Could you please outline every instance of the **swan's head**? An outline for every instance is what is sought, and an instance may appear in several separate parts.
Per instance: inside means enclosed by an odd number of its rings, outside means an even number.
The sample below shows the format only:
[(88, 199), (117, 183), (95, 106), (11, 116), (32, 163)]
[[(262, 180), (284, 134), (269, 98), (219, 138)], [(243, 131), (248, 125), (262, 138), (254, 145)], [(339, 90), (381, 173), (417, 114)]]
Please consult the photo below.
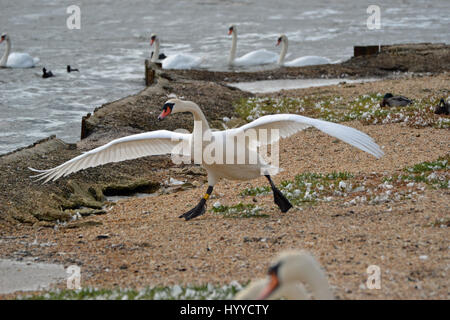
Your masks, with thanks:
[(320, 267), (311, 255), (303, 251), (287, 251), (280, 254), (278, 257), (269, 268), (268, 275), (270, 280), (267, 286), (262, 291), (259, 299), (268, 299), (282, 286), (291, 284), (296, 281), (299, 281), (303, 272), (308, 272), (311, 265), (313, 265), (320, 269)]
[(282, 34), (278, 37), (277, 41), (276, 46), (280, 45), (280, 43), (285, 42), (287, 40), (287, 36), (283, 34)]
[(150, 40), (151, 38), (150, 43), (151, 47), (155, 41), (158, 40), (159, 40), (157, 35), (156, 34), (152, 34)]
[(1, 33), (0, 39), (0, 43), (6, 40), (9, 40), (9, 37), (7, 33), (3, 33), (2, 35)]
[(166, 101), (164, 105), (161, 113), (158, 117), (158, 120), (162, 120), (168, 116), (170, 114), (178, 113), (183, 112), (192, 112), (192, 105), (193, 103), (189, 101), (184, 101), (176, 98), (172, 98), (172, 99)]
[(236, 26), (234, 25), (230, 25), (228, 29), (228, 35), (232, 35), (235, 31), (236, 33)]

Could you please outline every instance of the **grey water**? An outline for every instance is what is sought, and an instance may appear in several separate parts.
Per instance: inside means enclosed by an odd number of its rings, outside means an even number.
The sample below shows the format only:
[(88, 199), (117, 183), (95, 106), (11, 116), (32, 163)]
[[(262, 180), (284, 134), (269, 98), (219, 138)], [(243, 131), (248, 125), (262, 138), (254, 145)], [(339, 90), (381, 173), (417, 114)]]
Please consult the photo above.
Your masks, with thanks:
[[(227, 61), (231, 40), (227, 34), (228, 24), (236, 24), (238, 31), (238, 56), (257, 49), (264, 49), (279, 52), (275, 44), (278, 34), (285, 33), (289, 38), (289, 60), (306, 55), (317, 55), (327, 57), (336, 62), (351, 57), (353, 45), (364, 45), (418, 42), (450, 42), (450, 0), (408, 0), (376, 1), (381, 10), (381, 30), (369, 30), (366, 24), (369, 14), (365, 11), (374, 1), (354, 0), (345, 1), (293, 0), (133, 0), (126, 1), (110, 0), (77, 1), (67, 0), (1, 0), (0, 19), (0, 33), (7, 32), (12, 40), (12, 52), (25, 52), (41, 60), (34, 69), (0, 69), (0, 155), (53, 134), (69, 143), (79, 140), (81, 117), (104, 103), (144, 90), (143, 73), (143, 61), (150, 56), (150, 33), (157, 33), (161, 39), (161, 51), (168, 55), (182, 52), (204, 57), (202, 68), (213, 70), (228, 70)], [(65, 11), (72, 4), (80, 5), (81, 13), (81, 29), (68, 30), (66, 22), (70, 15)], [(56, 77), (45, 79), (41, 78), (42, 66), (52, 71)], [(80, 69), (80, 73), (67, 73), (65, 69), (67, 64)], [(2, 43), (0, 49), (0, 57), (6, 46)]]

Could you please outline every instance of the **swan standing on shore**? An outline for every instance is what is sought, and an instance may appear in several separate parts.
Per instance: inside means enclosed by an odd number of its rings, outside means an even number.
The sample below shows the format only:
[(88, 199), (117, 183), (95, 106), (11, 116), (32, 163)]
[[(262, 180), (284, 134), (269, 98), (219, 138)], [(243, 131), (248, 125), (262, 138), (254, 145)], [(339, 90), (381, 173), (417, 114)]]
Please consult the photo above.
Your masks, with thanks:
[(0, 61), (0, 67), (19, 68), (29, 68), (34, 67), (39, 60), (38, 58), (32, 58), (29, 54), (25, 53), (19, 53), (15, 52), (10, 54), (11, 48), (11, 41), (9, 36), (7, 33), (3, 33), (0, 37), (0, 43), (6, 40), (6, 48), (4, 53)]
[(163, 59), (162, 64), (162, 69), (190, 69), (198, 67), (202, 63), (203, 59), (201, 57), (197, 57), (189, 54), (182, 53), (171, 55), (167, 57), (163, 54), (159, 54), (160, 48), (160, 38), (155, 34), (151, 34), (151, 40), (150, 45), (155, 45), (155, 49), (151, 56), (151, 62), (158, 62)]
[(279, 36), (277, 42), (277, 46), (281, 44), (281, 50), (278, 61), (278, 65), (283, 66), (288, 66), (292, 67), (299, 66), (317, 65), (324, 64), (330, 64), (331, 60), (323, 57), (317, 56), (304, 56), (288, 62), (284, 62), (285, 57), (287, 53), (288, 47), (288, 39), (286, 35), (283, 34)]
[(276, 299), (285, 298), (291, 300), (309, 300), (311, 298), (304, 286), (305, 283), (311, 289), (311, 296), (316, 300), (334, 300), (334, 297), (329, 286), (325, 273), (315, 258), (309, 253), (305, 251), (287, 251), (281, 253), (269, 269), (268, 274), (268, 278), (259, 280), (251, 283), (243, 290), (235, 296), (235, 300)]
[(277, 62), (277, 54), (269, 51), (265, 49), (262, 49), (250, 52), (239, 58), (236, 58), (237, 42), (237, 29), (235, 25), (231, 25), (228, 30), (228, 35), (232, 35), (232, 46), (230, 51), (228, 64), (231, 66), (250, 66), (267, 64), (271, 64)]
[[(179, 217), (189, 220), (205, 213), (205, 203), (211, 194), (216, 183), (222, 178), (233, 180), (250, 180), (265, 175), (269, 182), (274, 196), (274, 201), (283, 212), (288, 211), (292, 206), (289, 202), (273, 183), (269, 172), (278, 172), (278, 169), (266, 163), (260, 154), (257, 146), (268, 145), (278, 141), (281, 137), (285, 138), (309, 127), (314, 127), (328, 134), (379, 158), (384, 154), (377, 144), (367, 135), (353, 128), (334, 123), (292, 114), (285, 114), (267, 115), (240, 127), (223, 131), (211, 131), (205, 116), (198, 105), (193, 102), (176, 99), (170, 99), (164, 104), (162, 112), (157, 119), (162, 120), (172, 113), (189, 112), (193, 114), (194, 120), (194, 126), (193, 133), (180, 133), (164, 130), (160, 130), (133, 135), (114, 140), (105, 145), (80, 155), (54, 168), (46, 170), (29, 169), (40, 173), (36, 177), (50, 181), (80, 170), (112, 162), (117, 162), (151, 155), (178, 154), (200, 163), (207, 172), (208, 176), (208, 188), (205, 194), (196, 207)], [(244, 137), (245, 144), (238, 145), (235, 153), (235, 138)], [(221, 155), (211, 161), (211, 149)], [(246, 134), (251, 137), (250, 133), (255, 133), (252, 142), (245, 138)], [(180, 142), (186, 146), (180, 148)], [(278, 130), (275, 135), (271, 130)]]

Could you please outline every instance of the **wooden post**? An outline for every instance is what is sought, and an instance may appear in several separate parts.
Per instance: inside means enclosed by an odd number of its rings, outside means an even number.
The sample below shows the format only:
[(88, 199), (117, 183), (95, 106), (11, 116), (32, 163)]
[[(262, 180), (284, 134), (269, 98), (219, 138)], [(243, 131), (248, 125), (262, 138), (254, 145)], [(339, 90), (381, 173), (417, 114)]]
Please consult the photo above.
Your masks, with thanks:
[(146, 86), (149, 86), (153, 84), (154, 83), (155, 75), (155, 70), (153, 70), (151, 62), (147, 59), (145, 61), (145, 82)]
[(379, 53), (380, 51), (381, 46), (377, 45), (378, 46), (354, 46), (354, 57), (370, 55), (373, 55)]
[(82, 117), (81, 128), (81, 139), (83, 139), (87, 137), (88, 135), (86, 124), (86, 120), (90, 118), (91, 114), (92, 113), (88, 113), (87, 115)]

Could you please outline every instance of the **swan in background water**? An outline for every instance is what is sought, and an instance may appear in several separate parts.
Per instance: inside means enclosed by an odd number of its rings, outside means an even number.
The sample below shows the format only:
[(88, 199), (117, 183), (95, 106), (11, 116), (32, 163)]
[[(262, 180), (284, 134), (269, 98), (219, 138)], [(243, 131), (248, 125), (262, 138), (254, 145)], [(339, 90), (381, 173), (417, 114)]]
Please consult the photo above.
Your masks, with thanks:
[(246, 54), (242, 57), (236, 58), (237, 42), (237, 29), (235, 25), (231, 25), (228, 31), (228, 35), (232, 35), (232, 46), (230, 51), (228, 64), (231, 66), (250, 66), (267, 64), (271, 64), (276, 62), (278, 57), (276, 53), (269, 51), (265, 49), (256, 50)]
[(155, 45), (155, 49), (153, 53), (152, 51), (151, 58), (151, 62), (158, 62), (163, 59), (162, 64), (163, 69), (190, 69), (198, 67), (202, 63), (203, 59), (201, 57), (197, 57), (189, 54), (182, 53), (166, 56), (164, 54), (160, 54), (159, 49), (160, 51), (160, 38), (155, 34), (151, 34), (151, 40), (150, 45)]
[(316, 65), (325, 64), (330, 64), (331, 60), (323, 57), (317, 56), (304, 56), (288, 62), (284, 62), (285, 57), (288, 49), (288, 40), (287, 36), (283, 34), (284, 35), (280, 35), (277, 41), (277, 46), (281, 44), (281, 50), (278, 61), (278, 65), (283, 66), (292, 66), (290, 67), (301, 66)]
[[(267, 178), (273, 192), (274, 200), (282, 212), (288, 211), (292, 206), (288, 200), (274, 184), (268, 172), (276, 173), (280, 170), (265, 161), (256, 145), (270, 145), (280, 139), (288, 137), (309, 127), (314, 127), (332, 136), (373, 155), (378, 158), (383, 155), (382, 149), (367, 135), (353, 128), (339, 124), (292, 114), (280, 114), (263, 116), (256, 120), (238, 128), (222, 131), (212, 131), (205, 116), (199, 106), (193, 102), (176, 99), (170, 99), (164, 104), (162, 112), (157, 119), (163, 120), (170, 114), (182, 112), (189, 112), (193, 114), (194, 120), (193, 133), (181, 133), (164, 130), (160, 130), (137, 134), (113, 140), (107, 144), (82, 154), (54, 168), (43, 170), (30, 169), (40, 173), (35, 176), (46, 181), (54, 180), (80, 170), (112, 162), (116, 162), (148, 156), (168, 154), (185, 156), (191, 161), (198, 161), (207, 172), (208, 182), (208, 188), (198, 204), (194, 208), (179, 216), (187, 221), (205, 213), (206, 209), (206, 202), (210, 196), (216, 183), (223, 178), (231, 180), (250, 180), (261, 177), (262, 173)], [(235, 138), (242, 139), (246, 142), (234, 152)], [(211, 159), (211, 150), (223, 150), (223, 152), (216, 152), (217, 159)], [(244, 137), (253, 135), (251, 142)], [(277, 134), (272, 133), (273, 128)]]
[(38, 58), (32, 58), (29, 54), (25, 53), (10, 53), (11, 49), (11, 41), (9, 36), (7, 33), (3, 33), (0, 37), (0, 43), (6, 40), (6, 49), (0, 61), (0, 67), (19, 68), (29, 68), (34, 67), (39, 60)]
[(151, 57), (151, 62), (158, 62), (158, 60), (162, 60), (166, 58), (167, 57), (164, 53), (160, 53), (160, 42), (159, 37), (155, 34), (153, 34), (151, 35), (150, 46), (154, 46), (152, 45), (155, 44), (155, 50), (151, 52), (150, 59)]
[[(303, 251), (286, 251), (281, 253), (269, 269), (268, 274), (268, 278), (253, 282), (235, 296), (235, 300), (276, 299), (284, 298), (292, 300), (307, 300), (313, 298), (316, 300), (334, 300), (334, 297), (329, 286), (326, 275), (317, 261), (309, 252)], [(308, 286), (311, 292), (311, 297), (305, 288), (304, 283)]]

